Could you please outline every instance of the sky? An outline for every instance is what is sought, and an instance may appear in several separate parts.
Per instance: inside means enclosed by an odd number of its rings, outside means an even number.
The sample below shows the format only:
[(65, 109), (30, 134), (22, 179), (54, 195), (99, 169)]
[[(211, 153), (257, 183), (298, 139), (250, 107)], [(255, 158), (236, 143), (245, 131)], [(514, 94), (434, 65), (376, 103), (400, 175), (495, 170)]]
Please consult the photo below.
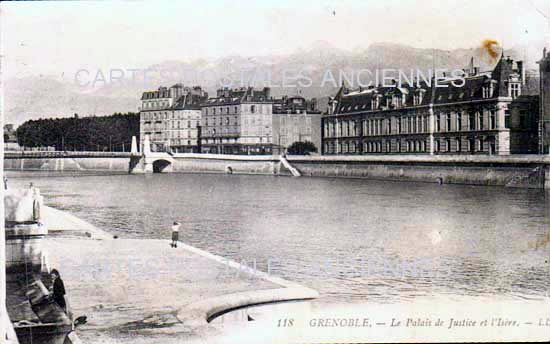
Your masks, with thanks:
[(8, 78), (43, 74), (62, 78), (80, 69), (121, 69), (142, 68), (168, 60), (188, 61), (200, 58), (213, 58), (231, 55), (252, 56), (291, 53), (301, 48), (307, 48), (317, 41), (325, 41), (337, 48), (348, 50), (367, 47), (373, 42), (389, 42), (405, 44), (420, 48), (438, 48), (445, 49), (478, 47), (483, 39), (495, 39), (507, 47), (527, 45), (529, 54), (538, 57), (545, 42), (550, 42), (550, 0), (318, 0), (218, 1), (210, 0), (190, 1), (79, 1), (1, 2), (0, 22), (3, 76)]

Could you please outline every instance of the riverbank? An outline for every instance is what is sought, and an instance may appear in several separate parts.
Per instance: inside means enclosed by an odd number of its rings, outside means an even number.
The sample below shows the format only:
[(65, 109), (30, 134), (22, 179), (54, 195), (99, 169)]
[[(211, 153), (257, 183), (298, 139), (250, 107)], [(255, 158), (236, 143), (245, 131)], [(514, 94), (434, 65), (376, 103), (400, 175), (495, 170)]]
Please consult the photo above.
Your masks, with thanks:
[(133, 343), (180, 342), (184, 341), (208, 342), (209, 338), (220, 335), (220, 331), (206, 321), (229, 310), (253, 304), (316, 298), (316, 292), (293, 283), (279, 279), (184, 244), (172, 249), (167, 240), (129, 239), (113, 239), (112, 235), (65, 212), (46, 207), (43, 219), (50, 227), (52, 235), (45, 239), (44, 246), (48, 253), (49, 267), (59, 269), (64, 280), (72, 310), (75, 316), (87, 315), (88, 323), (78, 328), (78, 334), (84, 343)]
[(211, 173), (271, 175), (352, 178), (448, 184), (481, 185), (543, 189), (550, 189), (550, 157), (539, 155), (519, 155), (497, 156), (474, 155), (384, 155), (300, 156), (288, 156), (286, 166), (279, 156), (257, 156), (181, 153), (177, 154), (154, 153), (146, 158), (135, 156), (131, 158), (123, 157), (77, 157), (55, 158), (27, 158), (11, 157), (4, 160), (6, 170), (21, 171), (94, 172), (123, 173), (143, 173), (150, 171), (169, 173)]
[(240, 156), (213, 154), (186, 154), (172, 154), (169, 162), (160, 156), (149, 159), (154, 171), (156, 163), (164, 167), (155, 169), (160, 172), (184, 172), (275, 175), (321, 177), (352, 178), (446, 184), (484, 185), (527, 188), (550, 188), (550, 157), (538, 155), (520, 155), (498, 156), (472, 155), (372, 155), (326, 156), (287, 156), (287, 164), (277, 156)]

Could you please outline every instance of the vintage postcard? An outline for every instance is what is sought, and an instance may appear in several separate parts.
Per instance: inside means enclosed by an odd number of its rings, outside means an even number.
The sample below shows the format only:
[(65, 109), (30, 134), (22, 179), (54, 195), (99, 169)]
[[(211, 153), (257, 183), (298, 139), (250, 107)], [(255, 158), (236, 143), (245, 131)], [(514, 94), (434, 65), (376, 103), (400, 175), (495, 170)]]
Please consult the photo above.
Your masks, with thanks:
[(0, 230), (0, 342), (14, 344), (121, 343), (248, 343), (529, 342), (550, 341), (550, 3), (546, 0), (459, 0), (137, 1), (3, 1), (0, 5), (2, 156), (4, 229)]

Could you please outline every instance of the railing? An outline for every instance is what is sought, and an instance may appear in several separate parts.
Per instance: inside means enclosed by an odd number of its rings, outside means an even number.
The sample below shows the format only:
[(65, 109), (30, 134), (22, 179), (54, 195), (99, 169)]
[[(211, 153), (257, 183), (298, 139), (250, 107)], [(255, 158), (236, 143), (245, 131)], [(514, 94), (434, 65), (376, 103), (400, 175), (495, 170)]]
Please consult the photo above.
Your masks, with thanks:
[(82, 157), (130, 157), (131, 153), (129, 152), (108, 152), (86, 151), (4, 151), (4, 158), (59, 158)]

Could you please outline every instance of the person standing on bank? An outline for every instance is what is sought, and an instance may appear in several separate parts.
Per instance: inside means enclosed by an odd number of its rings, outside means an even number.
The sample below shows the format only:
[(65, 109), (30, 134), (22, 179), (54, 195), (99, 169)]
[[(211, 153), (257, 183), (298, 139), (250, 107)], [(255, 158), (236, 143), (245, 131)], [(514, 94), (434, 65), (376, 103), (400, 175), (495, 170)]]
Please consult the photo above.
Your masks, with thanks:
[(67, 306), (65, 300), (65, 294), (66, 294), (64, 285), (63, 281), (60, 276), (59, 272), (55, 269), (52, 269), (51, 274), (53, 281), (53, 288), (52, 297), (55, 302), (62, 308), (65, 313), (67, 313)]
[(172, 226), (172, 241), (171, 245), (174, 249), (175, 248), (177, 247), (177, 243), (179, 239), (179, 231), (180, 225), (178, 222), (174, 222)]

